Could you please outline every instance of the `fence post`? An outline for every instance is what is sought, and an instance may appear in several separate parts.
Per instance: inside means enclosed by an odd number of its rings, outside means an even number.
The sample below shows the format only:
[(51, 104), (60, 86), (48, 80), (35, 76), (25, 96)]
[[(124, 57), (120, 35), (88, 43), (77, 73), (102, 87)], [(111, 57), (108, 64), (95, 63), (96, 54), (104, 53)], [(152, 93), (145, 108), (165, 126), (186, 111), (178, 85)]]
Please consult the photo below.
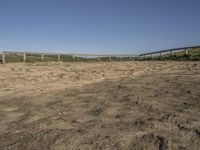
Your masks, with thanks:
[(60, 54), (58, 54), (58, 61), (60, 61)]
[(109, 59), (110, 62), (112, 60), (110, 56)]
[(132, 60), (132, 56), (129, 57), (130, 61)]
[(6, 54), (2, 53), (2, 62), (4, 65), (5, 61), (5, 55)]
[(98, 61), (100, 61), (100, 57), (98, 56), (97, 60), (98, 58)]
[(23, 61), (26, 62), (26, 53), (23, 53)]

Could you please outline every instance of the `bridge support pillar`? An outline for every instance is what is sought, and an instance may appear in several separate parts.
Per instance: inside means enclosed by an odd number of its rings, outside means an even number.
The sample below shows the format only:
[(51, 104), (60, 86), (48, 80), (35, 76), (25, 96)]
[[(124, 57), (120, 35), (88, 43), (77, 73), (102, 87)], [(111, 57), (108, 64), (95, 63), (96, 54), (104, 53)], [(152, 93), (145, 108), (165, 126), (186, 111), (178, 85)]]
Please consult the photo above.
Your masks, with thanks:
[(26, 53), (23, 53), (23, 61), (26, 62)]
[(44, 58), (44, 54), (41, 54), (41, 59), (43, 62)]
[(188, 55), (188, 49), (185, 49), (185, 54)]
[(5, 61), (5, 55), (6, 54), (2, 53), (2, 62), (4, 65)]
[(58, 54), (58, 61), (60, 61), (60, 54)]

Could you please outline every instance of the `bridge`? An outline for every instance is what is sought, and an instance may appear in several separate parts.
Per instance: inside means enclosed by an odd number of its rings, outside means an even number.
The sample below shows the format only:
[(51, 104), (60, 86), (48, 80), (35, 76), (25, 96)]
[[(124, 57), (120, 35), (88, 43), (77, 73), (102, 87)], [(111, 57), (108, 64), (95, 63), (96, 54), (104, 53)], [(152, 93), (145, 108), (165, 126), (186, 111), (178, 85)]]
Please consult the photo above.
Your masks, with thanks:
[(194, 46), (190, 47), (186, 47), (176, 48), (164, 50), (157, 51), (145, 53), (144, 54), (140, 54), (139, 56), (140, 58), (144, 57), (142, 58), (151, 57), (151, 58), (157, 56), (162, 57), (160, 56), (168, 54), (173, 55), (174, 52), (178, 52), (183, 51), (186, 53), (184, 54), (188, 54), (189, 50), (196, 48), (200, 48), (200, 46)]
[(193, 46), (191, 47), (186, 47), (176, 48), (164, 50), (157, 51), (145, 53), (137, 55), (133, 54), (84, 54), (66, 53), (51, 53), (33, 52), (22, 52), (8, 51), (4, 51), (1, 53), (0, 54), (0, 58), (2, 63), (6, 63), (6, 55), (18, 55), (23, 57), (23, 61), (26, 62), (27, 60), (27, 55), (35, 55), (40, 56), (40, 60), (43, 61), (44, 61), (46, 56), (53, 56), (58, 57), (55, 59), (59, 61), (61, 60), (61, 56), (71, 56), (74, 61), (76, 57), (77, 58), (83, 58), (87, 60), (89, 58), (97, 58), (98, 62), (99, 61), (103, 58), (107, 58), (111, 61), (114, 58), (119, 58), (120, 61), (123, 58), (127, 58), (130, 60), (132, 60), (134, 58), (138, 59), (150, 57), (150, 58), (157, 57), (161, 57), (166, 54), (173, 55), (173, 53), (183, 51), (186, 53), (184, 54), (188, 54), (189, 50), (196, 48), (200, 48), (200, 46)]

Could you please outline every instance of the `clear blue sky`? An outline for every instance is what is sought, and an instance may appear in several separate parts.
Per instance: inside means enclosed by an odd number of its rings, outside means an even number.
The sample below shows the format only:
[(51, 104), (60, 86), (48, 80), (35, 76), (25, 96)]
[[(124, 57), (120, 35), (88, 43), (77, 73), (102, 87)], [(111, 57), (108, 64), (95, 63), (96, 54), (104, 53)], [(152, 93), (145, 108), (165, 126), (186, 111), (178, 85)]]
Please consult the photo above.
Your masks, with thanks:
[(155, 50), (165, 49), (186, 46), (200, 45), (200, 12), (199, 8), (200, 4), (200, 0), (0, 0), (0, 50), (43, 51), (41, 50), (49, 51), (64, 52), (87, 53), (140, 53)]

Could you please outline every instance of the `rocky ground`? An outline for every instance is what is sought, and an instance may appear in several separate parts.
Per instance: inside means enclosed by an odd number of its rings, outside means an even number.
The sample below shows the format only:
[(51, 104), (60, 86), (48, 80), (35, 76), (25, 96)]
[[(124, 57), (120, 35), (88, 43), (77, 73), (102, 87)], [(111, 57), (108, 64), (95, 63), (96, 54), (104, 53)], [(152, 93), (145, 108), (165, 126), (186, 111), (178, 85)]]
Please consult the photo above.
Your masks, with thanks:
[(134, 61), (130, 62), (96, 62), (90, 63), (76, 62), (72, 63), (54, 62), (26, 63), (20, 63), (0, 64), (0, 149), (63, 149), (87, 150), (92, 149), (120, 149), (124, 150), (133, 149), (151, 149), (166, 150), (164, 149), (198, 150), (200, 146), (200, 62), (170, 62), (165, 61), (161, 62), (157, 61)]

